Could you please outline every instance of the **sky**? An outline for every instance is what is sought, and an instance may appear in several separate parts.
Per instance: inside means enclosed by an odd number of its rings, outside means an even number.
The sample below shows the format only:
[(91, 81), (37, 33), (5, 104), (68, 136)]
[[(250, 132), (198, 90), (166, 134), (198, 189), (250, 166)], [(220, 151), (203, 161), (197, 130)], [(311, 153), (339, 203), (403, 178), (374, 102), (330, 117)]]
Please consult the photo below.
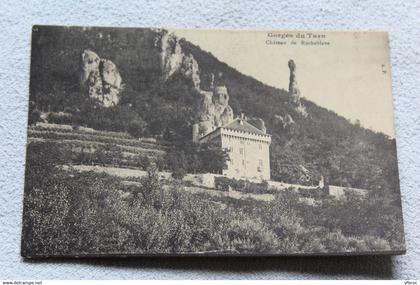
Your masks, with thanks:
[[(296, 77), (302, 96), (328, 109), (332, 110), (353, 122), (358, 119), (362, 126), (385, 133), (391, 137), (395, 137), (394, 131), (393, 102), (391, 92), (391, 81), (389, 61), (389, 49), (388, 34), (381, 32), (372, 33), (366, 32), (317, 32), (313, 31), (311, 36), (306, 31), (220, 30), (194, 30), (172, 30), (178, 37), (183, 38), (199, 46), (204, 50), (210, 52), (220, 60), (228, 64), (244, 74), (249, 75), (269, 85), (287, 90), (289, 82), (289, 72), (288, 63), (289, 59), (294, 59), (296, 66)], [(301, 41), (323, 42), (324, 44), (303, 45)], [(291, 41), (297, 42), (294, 46)], [(321, 37), (316, 39), (314, 35)]]

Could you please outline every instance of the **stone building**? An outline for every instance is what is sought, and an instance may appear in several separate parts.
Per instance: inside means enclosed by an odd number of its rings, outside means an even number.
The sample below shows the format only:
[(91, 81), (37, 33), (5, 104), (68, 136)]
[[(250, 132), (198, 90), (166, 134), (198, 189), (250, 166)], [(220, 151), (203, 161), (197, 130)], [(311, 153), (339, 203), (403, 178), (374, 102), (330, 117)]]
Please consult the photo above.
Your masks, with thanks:
[(230, 122), (217, 128), (204, 136), (198, 136), (198, 124), (193, 125), (193, 139), (199, 143), (214, 143), (224, 149), (228, 149), (230, 161), (227, 162), (227, 169), (223, 169), (223, 175), (233, 178), (257, 179), (264, 180), (270, 180), (270, 166), (269, 149), (271, 142), (271, 136), (265, 132), (265, 128), (259, 129), (249, 123), (242, 117), (238, 117)]

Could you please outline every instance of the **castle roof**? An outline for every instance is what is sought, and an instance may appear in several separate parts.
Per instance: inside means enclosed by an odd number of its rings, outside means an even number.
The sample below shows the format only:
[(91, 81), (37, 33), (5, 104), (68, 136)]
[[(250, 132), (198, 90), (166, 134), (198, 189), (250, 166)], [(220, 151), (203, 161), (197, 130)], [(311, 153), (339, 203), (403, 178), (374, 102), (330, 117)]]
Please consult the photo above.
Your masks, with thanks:
[(243, 135), (246, 135), (246, 133), (257, 136), (261, 136), (261, 138), (265, 138), (262, 140), (271, 140), (271, 135), (268, 134), (247, 122), (243, 119), (241, 118), (237, 118), (232, 121), (222, 126), (221, 126), (207, 134), (199, 138), (199, 142), (210, 138), (216, 135), (216, 136), (220, 134), (222, 130), (235, 131), (239, 133), (243, 133)]
[(239, 118), (237, 118), (235, 119), (229, 123), (221, 127), (223, 128), (233, 130), (241, 131), (246, 132), (263, 135), (267, 135), (266, 133), (254, 126), (249, 123), (243, 119)]

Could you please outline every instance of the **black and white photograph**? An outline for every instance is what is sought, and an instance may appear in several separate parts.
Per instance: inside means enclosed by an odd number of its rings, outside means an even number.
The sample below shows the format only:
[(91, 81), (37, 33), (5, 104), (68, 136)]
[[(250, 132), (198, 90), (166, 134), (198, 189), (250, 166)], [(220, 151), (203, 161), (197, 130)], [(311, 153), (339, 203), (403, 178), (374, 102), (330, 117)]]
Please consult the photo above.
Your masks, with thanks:
[(190, 256), (348, 255), (387, 254), (405, 254), (405, 245), (394, 122), (388, 33), (382, 32), (362, 32), (132, 28), (65, 26), (33, 26), (32, 31), (27, 138), (21, 252), (24, 258), (65, 257)]

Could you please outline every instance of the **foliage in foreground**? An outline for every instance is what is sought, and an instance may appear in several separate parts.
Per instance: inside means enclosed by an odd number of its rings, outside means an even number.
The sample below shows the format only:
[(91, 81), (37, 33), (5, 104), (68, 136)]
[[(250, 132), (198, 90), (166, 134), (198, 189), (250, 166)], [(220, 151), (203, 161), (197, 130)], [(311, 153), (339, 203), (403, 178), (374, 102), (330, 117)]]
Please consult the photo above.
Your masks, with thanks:
[(253, 200), (217, 199), (185, 192), (180, 184), (174, 181), (169, 185), (161, 185), (155, 167), (149, 168), (148, 175), (140, 180), (140, 185), (126, 185), (118, 178), (91, 172), (83, 173), (62, 171), (56, 165), (62, 163), (59, 150), (51, 148), (47, 151), (33, 149), (28, 153), (25, 191), (23, 236), (22, 252), (25, 256), (42, 255), (90, 254), (193, 253), (201, 252), (226, 253), (292, 253), (388, 250), (401, 248), (401, 232), (392, 211), (383, 211), (376, 205), (357, 200), (347, 204), (331, 203), (322, 208), (300, 204), (296, 193), (285, 192), (277, 195), (274, 201), (266, 203)]

